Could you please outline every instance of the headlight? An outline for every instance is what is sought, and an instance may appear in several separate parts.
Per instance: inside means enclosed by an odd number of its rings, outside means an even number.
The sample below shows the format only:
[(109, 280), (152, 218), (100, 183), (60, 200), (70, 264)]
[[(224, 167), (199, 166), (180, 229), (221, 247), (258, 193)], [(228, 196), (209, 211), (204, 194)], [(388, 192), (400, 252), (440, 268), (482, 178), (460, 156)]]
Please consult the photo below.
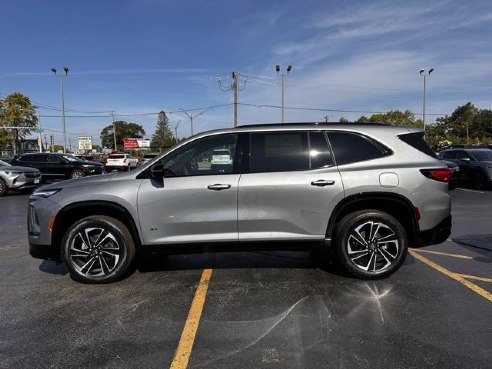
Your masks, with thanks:
[(57, 189), (45, 190), (42, 189), (34, 191), (31, 196), (34, 197), (40, 197), (47, 198), (55, 194), (60, 191), (61, 191), (61, 189)]
[(23, 172), (8, 171), (4, 172), (9, 176), (14, 176), (23, 174), (21, 173)]

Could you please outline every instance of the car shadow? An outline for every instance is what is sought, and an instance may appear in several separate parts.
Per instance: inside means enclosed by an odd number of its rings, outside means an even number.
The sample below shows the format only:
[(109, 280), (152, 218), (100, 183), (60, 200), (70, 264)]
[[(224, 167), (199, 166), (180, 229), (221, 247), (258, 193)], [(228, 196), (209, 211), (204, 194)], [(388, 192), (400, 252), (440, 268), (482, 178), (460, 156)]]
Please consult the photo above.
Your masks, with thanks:
[(277, 268), (320, 269), (330, 274), (346, 277), (348, 275), (333, 262), (317, 251), (266, 251), (238, 251), (208, 252), (181, 254), (138, 255), (136, 259), (136, 269), (142, 273), (146, 273), (164, 271), (187, 270), (216, 269), (239, 269), (260, 268), (264, 269)]
[(68, 269), (66, 267), (63, 263), (58, 263), (54, 261), (51, 261), (43, 260), (39, 267), (39, 270), (45, 273), (55, 275), (65, 275), (69, 273)]

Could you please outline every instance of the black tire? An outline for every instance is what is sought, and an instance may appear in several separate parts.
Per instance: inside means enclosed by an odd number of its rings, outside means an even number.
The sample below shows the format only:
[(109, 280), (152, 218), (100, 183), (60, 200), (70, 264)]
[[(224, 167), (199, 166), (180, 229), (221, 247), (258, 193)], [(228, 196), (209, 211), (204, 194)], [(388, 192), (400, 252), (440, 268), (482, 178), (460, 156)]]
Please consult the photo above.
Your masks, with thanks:
[(475, 172), (473, 175), (473, 180), (472, 178), (473, 183), (473, 187), (479, 190), (483, 190), (487, 188), (487, 179), (485, 175), (481, 172)]
[(70, 178), (74, 179), (84, 177), (85, 175), (85, 174), (82, 170), (78, 169), (76, 169), (72, 171), (70, 175)]
[(388, 214), (374, 209), (359, 211), (346, 215), (337, 226), (335, 237), (335, 244), (337, 259), (343, 269), (352, 275), (364, 279), (378, 279), (387, 277), (400, 268), (406, 257), (408, 250), (408, 241), (406, 232), (400, 223), (395, 218)]
[(7, 184), (4, 179), (0, 178), (0, 197), (6, 196), (9, 191), (9, 186), (8, 188)]
[(63, 260), (69, 270), (72, 279), (83, 283), (98, 284), (111, 283), (120, 280), (129, 272), (135, 256), (135, 246), (134, 241), (127, 227), (120, 221), (107, 216), (89, 216), (74, 223), (67, 231), (62, 241), (62, 248)]

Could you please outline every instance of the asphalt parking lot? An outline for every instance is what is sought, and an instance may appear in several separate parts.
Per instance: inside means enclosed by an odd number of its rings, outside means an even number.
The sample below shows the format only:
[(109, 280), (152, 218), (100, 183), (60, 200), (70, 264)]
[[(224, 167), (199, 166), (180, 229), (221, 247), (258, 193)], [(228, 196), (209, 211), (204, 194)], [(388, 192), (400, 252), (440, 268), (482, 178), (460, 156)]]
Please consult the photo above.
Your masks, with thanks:
[(139, 262), (138, 270), (125, 280), (111, 285), (84, 285), (72, 282), (63, 266), (31, 258), (28, 254), (26, 235), (27, 195), (12, 194), (0, 199), (0, 368), (368, 368), (490, 368), (492, 357), (492, 191), (453, 190), (453, 234), (445, 243), (423, 249), (412, 250), (404, 265), (396, 274), (385, 280), (367, 282), (346, 277), (319, 261), (315, 254), (298, 252), (252, 252), (212, 253), (171, 256)]

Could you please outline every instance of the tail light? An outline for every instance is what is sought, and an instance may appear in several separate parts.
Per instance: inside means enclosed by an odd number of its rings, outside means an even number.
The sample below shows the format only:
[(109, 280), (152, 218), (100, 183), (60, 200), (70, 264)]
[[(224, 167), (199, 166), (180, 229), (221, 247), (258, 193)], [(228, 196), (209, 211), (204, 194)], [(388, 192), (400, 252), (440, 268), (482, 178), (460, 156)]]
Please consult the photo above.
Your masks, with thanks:
[(420, 172), (425, 176), (428, 178), (441, 182), (449, 182), (450, 179), (453, 174), (453, 170), (449, 168), (439, 168), (437, 169), (421, 169)]

